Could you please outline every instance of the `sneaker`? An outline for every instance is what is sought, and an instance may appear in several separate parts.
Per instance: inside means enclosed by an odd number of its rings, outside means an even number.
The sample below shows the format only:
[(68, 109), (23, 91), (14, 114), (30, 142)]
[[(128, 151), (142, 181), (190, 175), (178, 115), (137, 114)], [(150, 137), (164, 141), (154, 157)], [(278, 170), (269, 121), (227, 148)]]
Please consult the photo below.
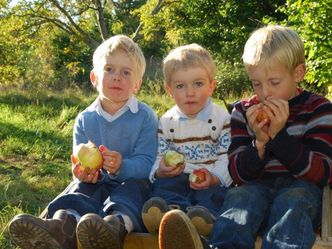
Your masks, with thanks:
[(157, 234), (159, 229), (160, 222), (165, 213), (169, 211), (170, 209), (165, 200), (161, 198), (157, 197), (153, 197), (151, 198), (145, 202), (142, 208), (142, 219), (145, 226), (145, 227), (149, 233), (153, 234)]
[(205, 249), (202, 243), (199, 235), (197, 232), (195, 227), (185, 213), (180, 210), (176, 209), (170, 211), (165, 214), (161, 221), (159, 231), (159, 248), (162, 249)]
[(99, 215), (95, 214), (87, 214), (83, 216), (78, 224), (76, 232), (79, 245), (84, 249), (123, 249), (124, 239), (127, 233), (125, 229), (123, 221), (118, 216), (114, 215), (108, 215), (103, 220)]
[(75, 228), (77, 223), (75, 217), (71, 215), (65, 210), (58, 210), (55, 214), (52, 219), (43, 219), (27, 214), (22, 214), (15, 216), (9, 225), (9, 233), (13, 242), (23, 249), (29, 249), (33, 248), (44, 249), (77, 249)]
[(212, 228), (216, 219), (208, 210), (207, 208), (200, 206), (193, 206), (187, 208), (187, 215), (196, 228), (198, 233), (203, 236), (207, 238), (210, 234), (212, 230)]

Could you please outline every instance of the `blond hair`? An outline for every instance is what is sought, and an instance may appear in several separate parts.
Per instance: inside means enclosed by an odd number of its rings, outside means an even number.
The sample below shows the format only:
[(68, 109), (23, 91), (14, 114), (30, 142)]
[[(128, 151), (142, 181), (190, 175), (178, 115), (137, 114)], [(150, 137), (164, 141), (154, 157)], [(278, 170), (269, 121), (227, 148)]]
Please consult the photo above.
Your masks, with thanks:
[(190, 67), (195, 67), (195, 66), (204, 68), (206, 70), (211, 81), (215, 78), (216, 66), (209, 52), (204, 48), (197, 44), (193, 43), (188, 45), (183, 46), (173, 49), (165, 58), (163, 62), (163, 66), (164, 80), (165, 84), (169, 84), (172, 78), (172, 74), (177, 70), (186, 69)]
[(145, 70), (146, 64), (145, 58), (142, 51), (138, 45), (130, 38), (124, 35), (116, 35), (108, 39), (98, 46), (93, 55), (93, 65), (94, 69), (100, 68), (100, 64), (104, 61), (106, 57), (110, 56), (113, 52), (121, 49), (125, 51), (133, 62), (134, 63), (134, 67), (139, 78), (143, 78)]
[(252, 66), (264, 65), (268, 67), (270, 58), (273, 57), (275, 58), (291, 72), (300, 64), (305, 63), (305, 58), (304, 45), (302, 40), (298, 34), (294, 31), (287, 27), (276, 25), (268, 25), (257, 30), (253, 32), (249, 39), (247, 41), (245, 45), (244, 52), (242, 57), (245, 65), (248, 70)]

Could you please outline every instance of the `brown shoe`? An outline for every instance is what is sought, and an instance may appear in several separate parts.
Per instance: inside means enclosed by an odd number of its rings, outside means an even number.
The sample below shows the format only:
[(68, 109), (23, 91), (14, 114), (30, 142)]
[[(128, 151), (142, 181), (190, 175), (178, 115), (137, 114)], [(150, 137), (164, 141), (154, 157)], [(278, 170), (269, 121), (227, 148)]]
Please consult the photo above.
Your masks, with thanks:
[(170, 211), (165, 214), (161, 221), (159, 232), (159, 248), (162, 249), (203, 249), (202, 243), (198, 233), (197, 233), (196, 229), (187, 216), (183, 211), (176, 209)]
[(127, 234), (123, 223), (118, 216), (112, 215), (106, 216), (103, 220), (99, 215), (95, 214), (87, 214), (83, 216), (78, 224), (76, 232), (79, 244), (84, 249), (122, 249), (123, 247), (125, 235)]
[(215, 221), (215, 217), (211, 214), (207, 208), (200, 206), (193, 206), (187, 208), (187, 215), (193, 224), (196, 228), (198, 233), (203, 236), (207, 238), (210, 234)]
[(65, 210), (58, 210), (52, 219), (41, 219), (29, 214), (22, 214), (15, 216), (13, 220), (9, 223), (9, 232), (10, 236), (14, 243), (18, 245), (20, 248), (25, 249), (37, 248), (40, 249), (76, 249), (77, 247), (75, 230), (76, 228), (76, 220), (73, 216), (68, 214)]
[(158, 233), (160, 222), (165, 213), (169, 211), (170, 209), (164, 199), (157, 197), (153, 197), (151, 198), (145, 202), (142, 208), (142, 220), (148, 232), (154, 234), (154, 233)]

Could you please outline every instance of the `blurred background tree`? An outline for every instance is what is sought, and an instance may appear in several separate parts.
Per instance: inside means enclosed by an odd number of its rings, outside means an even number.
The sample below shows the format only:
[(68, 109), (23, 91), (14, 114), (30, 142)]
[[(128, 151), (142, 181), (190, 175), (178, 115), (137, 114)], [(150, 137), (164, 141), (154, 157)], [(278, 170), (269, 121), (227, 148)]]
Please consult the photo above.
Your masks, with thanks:
[[(304, 86), (325, 93), (331, 84), (331, 12), (332, 0), (311, 1), (307, 0), (250, 0), (246, 1), (226, 0), (90, 0), (22, 0), (8, 1), (0, 0), (0, 8), (0, 86), (39, 87), (62, 89), (69, 86), (90, 87), (89, 77), (92, 53), (98, 44), (114, 34), (125, 34), (133, 38), (143, 48), (147, 61), (146, 80), (161, 87), (162, 83), (161, 63), (164, 56), (175, 46), (196, 42), (204, 46), (212, 53), (218, 66), (217, 79), (219, 84), (216, 92), (217, 96), (233, 95), (237, 96), (252, 89), (243, 68), (241, 58), (244, 45), (251, 32), (264, 24), (277, 23), (288, 25), (298, 31), (304, 40), (307, 54), (308, 72)], [(144, 84), (144, 90), (155, 89), (149, 84)]]

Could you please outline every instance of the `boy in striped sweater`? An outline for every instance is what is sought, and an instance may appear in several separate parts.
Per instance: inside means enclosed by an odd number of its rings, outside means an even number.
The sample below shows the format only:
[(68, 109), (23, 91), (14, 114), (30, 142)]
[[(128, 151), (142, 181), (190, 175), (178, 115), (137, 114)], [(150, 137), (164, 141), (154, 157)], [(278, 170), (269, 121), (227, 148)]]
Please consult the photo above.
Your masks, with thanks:
[[(220, 249), (239, 248), (254, 248), (257, 234), (262, 233), (262, 249), (311, 248), (315, 241), (315, 231), (320, 224), (323, 186), (331, 183), (332, 151), (332, 104), (325, 98), (317, 94), (301, 89), (298, 84), (304, 79), (306, 69), (303, 43), (297, 33), (286, 27), (271, 25), (259, 29), (253, 33), (245, 45), (243, 57), (244, 64), (256, 95), (250, 99), (237, 103), (232, 113), (231, 124), (232, 142), (229, 149), (229, 170), (234, 183), (239, 186), (228, 191), (211, 235), (209, 241), (200, 240), (188, 219), (177, 212), (170, 213), (164, 216), (163, 226), (159, 230), (168, 230), (174, 227), (182, 230), (183, 237), (187, 236), (182, 248), (216, 248)], [(169, 246), (171, 240), (165, 236), (164, 240), (168, 242), (161, 249), (170, 248), (175, 249), (181, 247)]]
[[(164, 60), (163, 70), (166, 90), (175, 101), (176, 105), (166, 112), (160, 119), (158, 133), (158, 155), (150, 174), (150, 179), (153, 184), (153, 189), (149, 199), (144, 205), (142, 211), (143, 222), (149, 232), (153, 233), (158, 231), (161, 218), (168, 211), (174, 207), (185, 211), (195, 224), (198, 231), (201, 235), (208, 236), (211, 230), (215, 217), (223, 201), (224, 195), (232, 182), (227, 169), (228, 161), (227, 152), (230, 142), (230, 115), (223, 109), (211, 101), (211, 97), (216, 85), (215, 75), (216, 67), (212, 58), (207, 50), (196, 44), (191, 44), (173, 49)], [(176, 151), (184, 156), (184, 161), (177, 163), (168, 163), (167, 156), (169, 151)], [(191, 173), (204, 175), (205, 179), (197, 181), (197, 177), (192, 178)]]

